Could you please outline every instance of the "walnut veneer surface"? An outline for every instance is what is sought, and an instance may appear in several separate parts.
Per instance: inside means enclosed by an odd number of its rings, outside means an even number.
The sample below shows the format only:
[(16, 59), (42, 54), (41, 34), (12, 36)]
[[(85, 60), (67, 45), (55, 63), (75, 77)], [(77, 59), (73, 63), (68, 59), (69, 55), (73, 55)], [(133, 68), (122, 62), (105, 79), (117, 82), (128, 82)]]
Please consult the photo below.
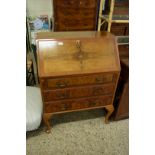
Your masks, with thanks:
[(118, 80), (120, 72), (120, 64), (117, 45), (115, 37), (111, 33), (105, 32), (86, 31), (84, 32), (56, 32), (38, 33), (37, 38), (37, 42), (38, 70), (43, 101), (44, 105), (43, 116), (44, 121), (47, 126), (49, 132), (50, 126), (49, 119), (53, 114), (58, 113), (97, 108), (105, 108), (108, 112), (104, 120), (108, 123), (108, 119), (114, 109), (113, 105), (113, 101)]
[(96, 30), (98, 16), (98, 12), (99, 0), (53, 0), (54, 16), (54, 31), (71, 31)]

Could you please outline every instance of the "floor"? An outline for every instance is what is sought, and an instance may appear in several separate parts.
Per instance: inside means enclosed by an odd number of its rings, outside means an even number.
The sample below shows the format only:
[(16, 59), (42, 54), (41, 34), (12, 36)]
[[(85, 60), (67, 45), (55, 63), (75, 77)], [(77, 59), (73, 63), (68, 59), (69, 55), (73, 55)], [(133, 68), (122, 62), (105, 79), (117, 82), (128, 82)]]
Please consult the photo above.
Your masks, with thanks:
[(127, 119), (119, 121), (113, 121), (108, 124), (104, 123), (104, 117), (105, 112), (101, 109), (96, 109), (98, 110), (93, 110), (78, 112), (55, 115), (53, 117), (51, 120), (52, 128), (52, 133), (48, 134), (44, 132), (45, 128), (43, 124), (41, 126), (38, 130), (27, 133), (27, 137), (26, 144), (27, 155), (129, 155), (129, 120)]

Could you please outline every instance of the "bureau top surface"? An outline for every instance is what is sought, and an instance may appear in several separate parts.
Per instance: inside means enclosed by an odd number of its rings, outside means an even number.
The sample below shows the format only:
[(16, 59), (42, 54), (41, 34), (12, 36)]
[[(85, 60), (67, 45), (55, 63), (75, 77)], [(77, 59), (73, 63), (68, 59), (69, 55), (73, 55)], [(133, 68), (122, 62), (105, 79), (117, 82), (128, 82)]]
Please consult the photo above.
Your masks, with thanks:
[(96, 73), (112, 71), (120, 71), (120, 65), (116, 40), (114, 36), (107, 32), (103, 32), (83, 31), (81, 32), (56, 32), (38, 33), (36, 42), (37, 48), (38, 68), (39, 76), (42, 77), (60, 76), (69, 75), (79, 74)]

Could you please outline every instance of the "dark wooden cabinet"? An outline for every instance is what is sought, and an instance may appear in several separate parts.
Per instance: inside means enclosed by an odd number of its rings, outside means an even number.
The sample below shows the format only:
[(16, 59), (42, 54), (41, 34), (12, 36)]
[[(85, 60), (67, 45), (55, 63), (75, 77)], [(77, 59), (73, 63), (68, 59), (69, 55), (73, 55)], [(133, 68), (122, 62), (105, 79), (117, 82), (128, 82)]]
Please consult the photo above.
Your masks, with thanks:
[(43, 113), (43, 117), (44, 121), (47, 126), (49, 132), (50, 126), (49, 119), (53, 114), (81, 110), (97, 108), (104, 108), (108, 111), (105, 117), (105, 121), (108, 122), (108, 118), (112, 113), (114, 109), (113, 102), (118, 81), (120, 72), (120, 64), (118, 52), (117, 48), (117, 44), (115, 36), (107, 32), (85, 31), (87, 32), (63, 32), (43, 33), (39, 33), (37, 37), (37, 43), (38, 65), (39, 76), (41, 89), (44, 108)]
[(111, 28), (111, 33), (112, 33), (117, 36), (128, 36), (129, 34), (129, 24), (127, 23), (112, 23)]
[[(117, 120), (129, 117), (129, 36), (129, 21), (128, 23), (129, 17), (129, 0), (115, 0), (112, 16), (112, 23), (110, 31), (113, 34), (117, 36), (118, 46), (120, 59), (121, 61), (121, 71), (117, 89), (116, 93), (115, 98), (114, 104), (115, 110), (113, 114), (113, 118), (116, 120)], [(111, 2), (111, 0), (105, 0), (105, 8), (103, 12), (102, 12), (105, 17), (108, 18), (109, 16)], [(103, 30), (107, 30), (108, 26), (108, 22), (104, 22), (106, 23), (102, 25), (101, 29)]]
[(114, 103), (115, 110), (113, 114), (114, 121), (115, 120), (117, 120), (127, 118), (129, 117), (129, 63), (128, 59), (122, 59), (121, 62), (121, 72), (119, 80), (117, 89)]
[(99, 0), (53, 0), (54, 14), (54, 31), (69, 31), (92, 30), (96, 30), (98, 17), (99, 5)]
[[(111, 28), (111, 33), (117, 36), (129, 36), (129, 23), (112, 23)], [(108, 23), (106, 22), (101, 26), (101, 30), (103, 31), (107, 31), (108, 25)]]
[(120, 58), (121, 60), (126, 59), (128, 60), (129, 58), (129, 44), (125, 44), (123, 45), (118, 45), (119, 53)]
[(127, 118), (129, 117), (129, 82), (125, 83), (124, 84), (122, 93), (120, 97), (119, 104), (116, 110), (115, 119), (116, 120)]

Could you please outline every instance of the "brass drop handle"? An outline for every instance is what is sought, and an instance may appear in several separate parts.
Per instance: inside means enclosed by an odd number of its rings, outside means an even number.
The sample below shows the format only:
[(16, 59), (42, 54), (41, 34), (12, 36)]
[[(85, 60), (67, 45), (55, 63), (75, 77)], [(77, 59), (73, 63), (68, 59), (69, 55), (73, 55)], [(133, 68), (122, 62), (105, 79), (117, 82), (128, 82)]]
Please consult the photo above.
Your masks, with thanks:
[(84, 53), (81, 49), (81, 41), (79, 40), (76, 41), (76, 46), (78, 50), (77, 54), (77, 58), (81, 60), (83, 59), (84, 55)]
[(81, 41), (79, 40), (76, 41), (76, 46), (79, 50), (80, 52), (81, 50)]
[(56, 83), (58, 89), (59, 88), (65, 88), (67, 86), (67, 82), (60, 81)]
[(102, 83), (103, 82), (103, 78), (101, 77), (96, 77), (95, 82), (98, 83)]
[(66, 93), (59, 93), (58, 92), (57, 97), (61, 99), (65, 99), (68, 98), (68, 94)]
[(68, 110), (69, 107), (70, 106), (64, 103), (63, 104), (62, 110)]
[(103, 92), (103, 88), (97, 87), (95, 88), (93, 88), (93, 95), (98, 95), (102, 93)]
[(95, 106), (96, 104), (97, 103), (90, 101), (92, 102), (89, 102), (90, 107), (91, 106)]
[(65, 84), (62, 83), (58, 84), (59, 89), (60, 88), (62, 88), (66, 87), (66, 84), (64, 83)]

